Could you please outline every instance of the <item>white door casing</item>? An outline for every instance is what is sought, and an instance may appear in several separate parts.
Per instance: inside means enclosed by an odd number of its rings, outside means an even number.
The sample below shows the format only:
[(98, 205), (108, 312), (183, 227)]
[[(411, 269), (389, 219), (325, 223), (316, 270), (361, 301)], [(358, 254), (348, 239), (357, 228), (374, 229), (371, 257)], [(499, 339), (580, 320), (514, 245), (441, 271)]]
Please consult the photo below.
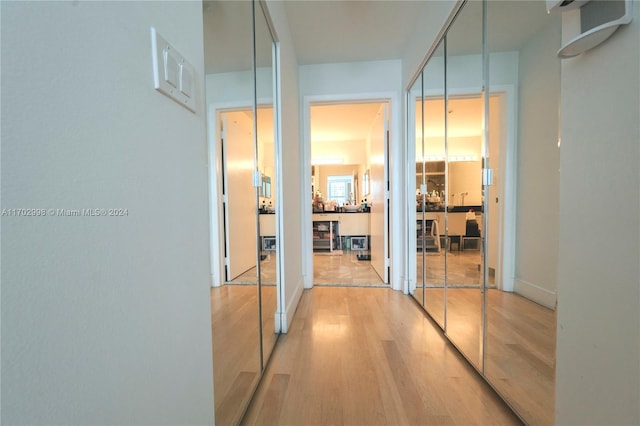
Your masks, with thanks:
[(388, 283), (387, 252), (387, 234), (387, 203), (388, 195), (387, 186), (388, 178), (386, 170), (387, 156), (387, 129), (388, 106), (384, 104), (380, 109), (372, 126), (369, 143), (370, 147), (369, 161), (370, 165), (370, 192), (368, 201), (371, 205), (370, 220), (371, 245), (370, 243), (371, 265), (384, 283)]

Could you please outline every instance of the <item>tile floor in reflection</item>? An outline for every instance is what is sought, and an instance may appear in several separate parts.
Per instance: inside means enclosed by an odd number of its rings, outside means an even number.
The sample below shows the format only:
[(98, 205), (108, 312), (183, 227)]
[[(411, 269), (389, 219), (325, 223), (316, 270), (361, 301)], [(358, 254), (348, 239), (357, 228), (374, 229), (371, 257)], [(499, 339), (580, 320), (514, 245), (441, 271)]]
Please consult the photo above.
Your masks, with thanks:
[[(313, 284), (318, 285), (346, 285), (369, 286), (380, 286), (385, 285), (373, 268), (370, 261), (358, 260), (357, 255), (363, 252), (353, 251), (337, 251), (332, 253), (314, 253), (313, 259), (314, 265), (314, 275)], [(261, 263), (261, 269), (262, 283), (268, 285), (276, 283), (276, 252), (266, 252), (265, 256)], [(257, 279), (256, 267), (253, 267), (230, 282), (234, 284), (255, 284)]]

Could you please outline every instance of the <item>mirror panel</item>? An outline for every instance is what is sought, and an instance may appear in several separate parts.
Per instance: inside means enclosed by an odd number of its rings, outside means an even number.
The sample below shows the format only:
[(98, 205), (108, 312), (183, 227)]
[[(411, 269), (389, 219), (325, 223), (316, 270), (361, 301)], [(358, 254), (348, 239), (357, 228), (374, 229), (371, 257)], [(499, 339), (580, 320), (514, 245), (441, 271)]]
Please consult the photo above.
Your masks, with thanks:
[[(488, 195), (489, 230), (488, 259), (489, 277), (486, 293), (485, 377), (528, 424), (554, 424), (556, 315), (555, 307), (559, 187), (559, 125), (560, 61), (555, 55), (561, 44), (561, 14), (547, 14), (544, 3), (526, 1), (522, 2), (487, 2), (487, 47), (492, 74), (489, 86), (489, 165), (494, 171), (494, 184)], [(492, 226), (503, 226), (503, 204), (515, 203), (515, 223), (513, 232), (517, 235), (515, 255), (515, 282), (501, 276), (499, 249), (491, 245)], [(506, 163), (507, 153), (517, 145), (517, 166)], [(507, 183), (517, 181), (517, 187), (510, 190)], [(537, 200), (535, 208), (530, 205), (532, 198)], [(537, 288), (533, 292), (530, 282)]]
[(481, 354), (483, 338), (482, 313), (483, 255), (482, 251), (483, 223), (480, 154), (484, 129), (482, 39), (482, 2), (466, 2), (446, 34), (446, 154), (449, 204), (453, 207), (447, 214), (447, 233), (450, 240), (458, 243), (457, 249), (450, 250), (447, 257), (446, 306), (446, 334), (476, 368), (482, 372), (482, 358)]
[[(413, 133), (413, 138), (408, 138), (409, 144), (406, 155), (416, 163), (415, 190), (415, 208), (409, 211), (409, 235), (410, 247), (414, 247), (413, 254), (409, 255), (411, 264), (409, 270), (412, 275), (410, 279), (410, 293), (420, 305), (424, 307), (424, 284), (425, 268), (423, 248), (424, 243), (423, 236), (423, 224), (424, 214), (423, 209), (424, 201), (420, 186), (424, 183), (424, 166), (423, 155), (424, 139), (423, 86), (423, 72), (422, 70), (409, 93), (408, 109), (413, 112), (413, 123), (408, 124), (408, 131)], [(415, 152), (411, 147), (411, 140), (415, 140)]]
[(260, 252), (259, 263), (261, 318), (261, 339), (263, 368), (275, 345), (278, 335), (275, 328), (277, 305), (278, 248), (277, 217), (276, 202), (278, 195), (276, 190), (275, 145), (275, 114), (274, 101), (275, 97), (273, 81), (274, 75), (273, 57), (274, 41), (266, 18), (260, 2), (254, 2), (255, 24), (255, 46), (257, 113), (257, 139), (258, 169), (262, 177), (262, 186), (258, 195), (259, 217), (259, 248)]
[(446, 111), (444, 99), (445, 79), (445, 55), (444, 42), (440, 42), (423, 71), (423, 106), (424, 116), (423, 145), (420, 150), (421, 154), (422, 178), (421, 183), (425, 184), (422, 200), (424, 215), (423, 227), (426, 231), (425, 243), (422, 258), (424, 265), (425, 309), (441, 327), (445, 327), (445, 275), (448, 250), (448, 242), (446, 230), (446, 217), (445, 213), (447, 189), (446, 168)]
[[(212, 178), (212, 216), (219, 225), (220, 276), (211, 291), (215, 416), (216, 424), (239, 424), (263, 371), (264, 365), (276, 341), (275, 322), (277, 286), (275, 214), (270, 214), (273, 223), (262, 224), (259, 212), (260, 203), (263, 199), (274, 206), (277, 198), (274, 142), (273, 41), (259, 2), (233, 2), (212, 0), (203, 2), (206, 90), (210, 147), (210, 169), (217, 172)], [(253, 184), (256, 169), (263, 173), (262, 185), (257, 189)], [(262, 267), (268, 259), (272, 260), (273, 268)]]

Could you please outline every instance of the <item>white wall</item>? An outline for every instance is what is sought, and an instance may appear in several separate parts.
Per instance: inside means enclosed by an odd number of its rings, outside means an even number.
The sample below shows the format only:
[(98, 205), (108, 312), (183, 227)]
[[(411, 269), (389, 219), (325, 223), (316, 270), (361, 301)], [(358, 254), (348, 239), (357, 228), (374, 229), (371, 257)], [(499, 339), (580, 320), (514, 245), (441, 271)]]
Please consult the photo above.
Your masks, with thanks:
[(453, 205), (461, 205), (462, 201), (461, 192), (467, 193), (464, 198), (464, 205), (473, 206), (482, 205), (482, 174), (480, 161), (462, 161), (458, 162), (449, 162), (449, 194), (456, 194)]
[[(203, 85), (202, 4), (198, 2), (2, 2), (2, 208), (129, 209), (125, 217), (2, 217), (2, 424), (212, 424), (213, 418), (211, 331), (209, 283), (207, 181)], [(195, 65), (198, 114), (194, 114), (153, 89), (149, 27), (153, 26)]]
[(312, 152), (311, 154), (312, 162), (315, 158), (319, 163), (325, 160), (340, 158), (342, 160), (342, 164), (360, 164), (365, 167), (368, 160), (366, 149), (366, 141), (363, 139), (361, 140), (324, 141), (312, 143)]
[(603, 44), (575, 58), (562, 61), (561, 96), (562, 140), (560, 156), (560, 224), (558, 278), (558, 311), (556, 385), (556, 423), (562, 425), (575, 424), (640, 424), (640, 147), (640, 2), (634, 1), (634, 18), (630, 25), (622, 27)]
[(560, 61), (555, 54), (560, 46), (560, 23), (557, 18), (552, 21), (521, 48), (519, 56), (519, 98), (517, 210), (516, 221), (516, 262), (515, 291), (545, 306), (555, 309), (557, 279), (559, 188), (559, 154), (558, 143), (560, 76)]
[[(207, 103), (212, 103), (224, 105), (245, 106), (250, 108), (253, 104), (253, 70), (239, 71), (210, 74), (206, 74), (206, 97)], [(258, 91), (257, 95), (259, 104), (262, 100), (271, 100), (273, 97), (273, 86), (271, 83), (273, 68), (257, 68), (257, 83)]]
[(338, 95), (372, 93), (392, 91), (396, 92), (401, 90), (400, 74), (401, 70), (401, 63), (397, 60), (388, 60), (384, 61), (358, 62), (309, 65), (300, 66), (300, 96), (325, 95)]
[(282, 136), (281, 159), (282, 174), (277, 191), (282, 197), (281, 203), (282, 211), (278, 218), (279, 222), (281, 251), (282, 289), (282, 331), (286, 332), (292, 320), (303, 289), (302, 253), (303, 249), (303, 226), (299, 208), (303, 202), (302, 174), (299, 119), (298, 65), (283, 3), (279, 1), (267, 0), (267, 5), (279, 40), (280, 58), (280, 88), (281, 92), (280, 131)]

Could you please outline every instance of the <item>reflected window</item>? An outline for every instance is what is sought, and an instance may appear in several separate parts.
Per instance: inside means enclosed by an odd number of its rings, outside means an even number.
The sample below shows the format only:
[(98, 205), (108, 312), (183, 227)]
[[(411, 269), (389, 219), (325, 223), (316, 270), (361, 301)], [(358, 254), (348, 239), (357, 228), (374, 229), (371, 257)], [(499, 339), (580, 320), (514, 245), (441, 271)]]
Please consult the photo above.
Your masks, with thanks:
[(328, 176), (327, 181), (327, 189), (328, 187), (327, 199), (335, 201), (341, 205), (345, 204), (349, 200), (353, 185), (353, 176)]

